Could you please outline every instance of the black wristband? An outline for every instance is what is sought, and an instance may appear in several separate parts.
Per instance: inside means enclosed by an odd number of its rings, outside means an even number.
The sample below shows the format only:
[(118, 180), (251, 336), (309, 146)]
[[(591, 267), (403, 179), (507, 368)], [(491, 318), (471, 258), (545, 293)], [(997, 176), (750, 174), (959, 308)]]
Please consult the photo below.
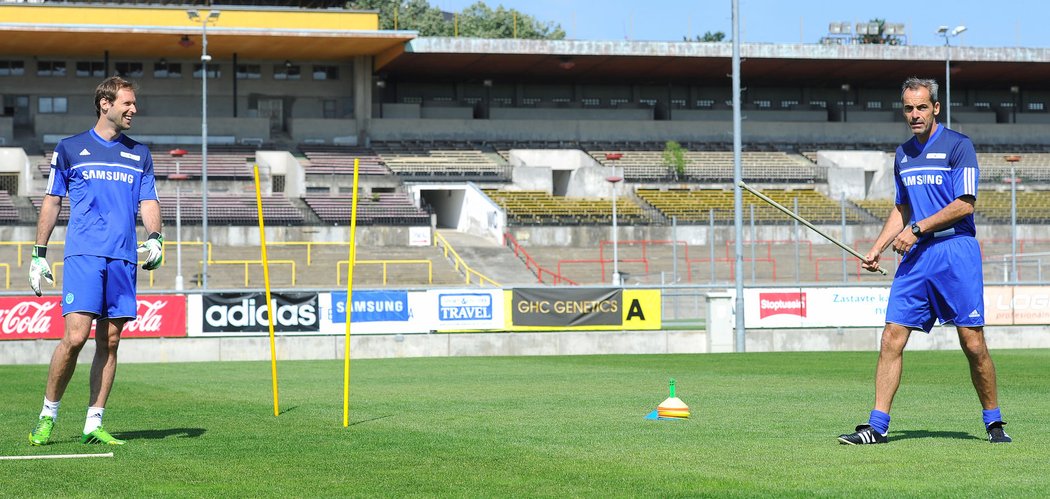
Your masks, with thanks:
[(149, 234), (148, 239), (161, 239), (162, 237), (161, 233), (157, 232), (153, 232)]
[(37, 257), (46, 258), (47, 246), (38, 245), (34, 245), (32, 252), (32, 257)]

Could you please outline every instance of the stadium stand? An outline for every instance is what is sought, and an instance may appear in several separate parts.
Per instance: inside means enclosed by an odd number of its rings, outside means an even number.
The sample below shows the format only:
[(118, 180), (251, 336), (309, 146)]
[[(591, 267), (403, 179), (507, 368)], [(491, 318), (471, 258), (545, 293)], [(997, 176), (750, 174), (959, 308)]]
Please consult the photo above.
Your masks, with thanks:
[(884, 220), (888, 215), (894, 206), (894, 200), (889, 198), (884, 199), (850, 200), (873, 217), (880, 220)]
[[(372, 198), (367, 197), (358, 201), (357, 223), (361, 225), (430, 226), (430, 215), (424, 210), (416, 207), (412, 199), (407, 193), (397, 192), (395, 193), (374, 193)], [(339, 225), (348, 225), (351, 219), (352, 201), (350, 195), (336, 196), (307, 193), (302, 199), (318, 216), (325, 223)]]
[[(258, 215), (257, 202), (254, 195), (221, 193), (211, 193), (208, 198), (209, 221), (216, 224), (241, 225), (258, 225)], [(174, 198), (174, 194), (167, 195), (161, 205), (162, 218), (166, 224), (174, 224), (176, 216), (176, 207), (181, 205), (181, 221), (185, 224), (200, 224), (202, 220), (203, 200), (198, 193), (183, 193), (178, 202)], [(262, 196), (264, 221), (268, 224), (281, 225), (302, 225), (305, 219), (304, 214), (283, 195), (277, 194)], [(58, 221), (61, 225), (67, 223), (69, 218), (69, 202), (63, 202)], [(44, 199), (42, 195), (29, 197), (38, 213)]]
[[(551, 195), (542, 191), (504, 191), (486, 188), (485, 193), (507, 211), (508, 223), (515, 225), (574, 225), (607, 224), (612, 222), (612, 200), (601, 198), (577, 198)], [(617, 221), (624, 225), (646, 224), (652, 221), (652, 215), (646, 212), (640, 205), (628, 198), (620, 198), (617, 202)]]
[(486, 181), (503, 181), (509, 179), (509, 167), (504, 160), (492, 146), (482, 145), (476, 146), (471, 142), (423, 141), (388, 141), (373, 143), (373, 148), (390, 170), (401, 177), (414, 180), (451, 181), (477, 180)]
[[(751, 181), (803, 183), (812, 183), (815, 179), (813, 163), (802, 156), (780, 151), (743, 151), (742, 156), (743, 179)], [(673, 173), (663, 158), (663, 144), (656, 144), (657, 150), (638, 150), (631, 147), (645, 148), (645, 144), (629, 145), (623, 148), (611, 149), (589, 149), (588, 153), (597, 161), (606, 166), (614, 166), (623, 168), (625, 178), (634, 181), (667, 181), (673, 179)], [(731, 150), (710, 151), (687, 150), (685, 154), (686, 163), (683, 180), (726, 182), (733, 180), (733, 154)]]
[(986, 152), (977, 152), (983, 185), (991, 185), (1010, 177), (1011, 164), (1013, 166), (1016, 176), (1024, 180), (1040, 182), (1050, 182), (1050, 153), (1044, 152), (1035, 152), (1025, 153), (1015, 152), (1006, 154)]
[[(208, 179), (229, 179), (248, 180), (253, 178), (253, 171), (251, 165), (254, 159), (256, 149), (252, 147), (233, 145), (210, 145), (208, 152)], [(176, 159), (166, 152), (179, 146), (164, 146), (150, 145), (153, 156), (155, 176), (159, 179), (163, 179), (176, 172)], [(201, 178), (203, 160), (200, 148), (196, 150), (188, 150), (186, 155), (178, 159), (179, 173), (194, 178)]]
[[(235, 145), (215, 145), (208, 148), (208, 179), (225, 179), (248, 180), (253, 179), (253, 171), (250, 163), (254, 161), (255, 148)], [(159, 179), (164, 179), (176, 172), (176, 158), (169, 155), (167, 151), (184, 146), (150, 145), (154, 163), (154, 174)], [(196, 150), (188, 150), (186, 155), (178, 158), (178, 173), (197, 179), (201, 177), (203, 161), (201, 151), (198, 147)], [(44, 155), (36, 161), (37, 171), (46, 179), (50, 174), (50, 162), (53, 151), (45, 151)]]
[(15, 223), (20, 221), (19, 212), (10, 195), (7, 191), (0, 190), (0, 222), (9, 223)]
[[(708, 223), (713, 210), (715, 223), (730, 223), (734, 220), (733, 197), (733, 189), (664, 189), (642, 188), (636, 191), (639, 198), (651, 205), (667, 217), (676, 217), (679, 223)], [(778, 202), (788, 207), (793, 207), (794, 199), (798, 199), (798, 214), (813, 223), (841, 223), (842, 209), (840, 203), (812, 189), (762, 189), (763, 193)], [(792, 219), (749, 193), (744, 192), (744, 217), (749, 220), (751, 207), (754, 206), (755, 223), (771, 224), (792, 223)], [(850, 204), (846, 210), (847, 223), (869, 222), (868, 218)]]
[[(1045, 224), (1050, 222), (1050, 191), (1038, 190), (1017, 190), (1017, 222), (1023, 224)], [(1007, 190), (981, 190), (978, 194), (978, 201), (976, 205), (976, 214), (988, 223), (1003, 224), (1009, 224), (1011, 220), (1011, 193)]]
[(300, 160), (306, 175), (338, 175), (343, 174), (352, 175), (354, 159), (359, 159), (359, 175), (391, 175), (392, 171), (384, 165), (381, 159), (372, 149), (360, 147), (318, 144), (300, 144), (298, 148), (305, 158)]

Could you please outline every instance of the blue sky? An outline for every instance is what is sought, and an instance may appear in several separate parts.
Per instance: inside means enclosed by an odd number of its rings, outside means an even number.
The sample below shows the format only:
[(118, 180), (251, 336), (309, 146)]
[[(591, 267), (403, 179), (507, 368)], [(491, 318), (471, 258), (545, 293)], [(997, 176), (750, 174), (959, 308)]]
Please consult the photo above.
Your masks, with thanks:
[[(906, 25), (909, 45), (943, 45), (944, 40), (935, 34), (937, 27), (964, 25), (969, 29), (951, 41), (953, 45), (984, 47), (1050, 47), (1050, 39), (1044, 26), (1050, 19), (1050, 3), (1043, 0), (1006, 0), (997, 2), (974, 0), (883, 0), (879, 1), (767, 0), (739, 0), (743, 42), (815, 43), (826, 34), (830, 22), (848, 21), (854, 24), (876, 18)], [(494, 8), (498, 5), (513, 8), (543, 20), (557, 22), (567, 31), (568, 38), (588, 40), (646, 40), (679, 41), (687, 34), (702, 34), (706, 31), (722, 31), (729, 35), (732, 29), (730, 0), (658, 0), (649, 2), (636, 0), (486, 0), (486, 4)], [(448, 11), (459, 11), (478, 0), (431, 0), (431, 4)]]

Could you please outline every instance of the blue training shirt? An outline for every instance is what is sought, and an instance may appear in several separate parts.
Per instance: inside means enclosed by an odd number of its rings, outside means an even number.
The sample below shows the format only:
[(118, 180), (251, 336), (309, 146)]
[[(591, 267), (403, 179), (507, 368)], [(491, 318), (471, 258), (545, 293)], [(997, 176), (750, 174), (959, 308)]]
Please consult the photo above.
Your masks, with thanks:
[[(894, 163), (896, 187), (895, 204), (911, 206), (911, 223), (924, 219), (939, 211), (956, 199), (966, 195), (976, 198), (979, 175), (979, 168), (973, 143), (967, 136), (939, 124), (927, 143), (922, 144), (914, 137), (897, 148)], [(937, 231), (936, 236), (963, 235), (975, 236), (974, 218), (972, 214), (956, 222), (953, 226)]]
[(121, 133), (113, 142), (103, 139), (93, 129), (61, 140), (54, 150), (46, 193), (69, 198), (70, 216), (65, 243), (65, 256), (78, 255), (91, 255), (137, 262), (136, 226), (139, 203), (143, 200), (159, 200), (156, 190), (152, 157), (147, 147)]

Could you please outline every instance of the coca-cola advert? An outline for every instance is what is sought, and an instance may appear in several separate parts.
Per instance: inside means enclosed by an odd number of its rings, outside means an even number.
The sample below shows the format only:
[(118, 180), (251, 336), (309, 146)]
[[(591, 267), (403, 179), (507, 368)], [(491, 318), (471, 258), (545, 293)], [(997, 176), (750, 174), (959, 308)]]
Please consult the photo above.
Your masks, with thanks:
[[(61, 339), (64, 334), (64, 323), (59, 297), (48, 296), (44, 297), (24, 296), (20, 297), (0, 297), (0, 340), (51, 339)], [(186, 337), (186, 301), (183, 295), (139, 295), (137, 301), (137, 319), (126, 323), (121, 337)]]
[(266, 305), (266, 294), (259, 292), (250, 293), (207, 293), (202, 296), (203, 324), (203, 333), (254, 332), (269, 332), (270, 310), (274, 310), (274, 332), (319, 332), (318, 297), (317, 293), (271, 293), (271, 305)]
[(181, 295), (138, 295), (137, 300), (137, 318), (125, 324), (121, 337), (186, 337), (186, 323), (187, 316), (186, 309), (186, 298)]

